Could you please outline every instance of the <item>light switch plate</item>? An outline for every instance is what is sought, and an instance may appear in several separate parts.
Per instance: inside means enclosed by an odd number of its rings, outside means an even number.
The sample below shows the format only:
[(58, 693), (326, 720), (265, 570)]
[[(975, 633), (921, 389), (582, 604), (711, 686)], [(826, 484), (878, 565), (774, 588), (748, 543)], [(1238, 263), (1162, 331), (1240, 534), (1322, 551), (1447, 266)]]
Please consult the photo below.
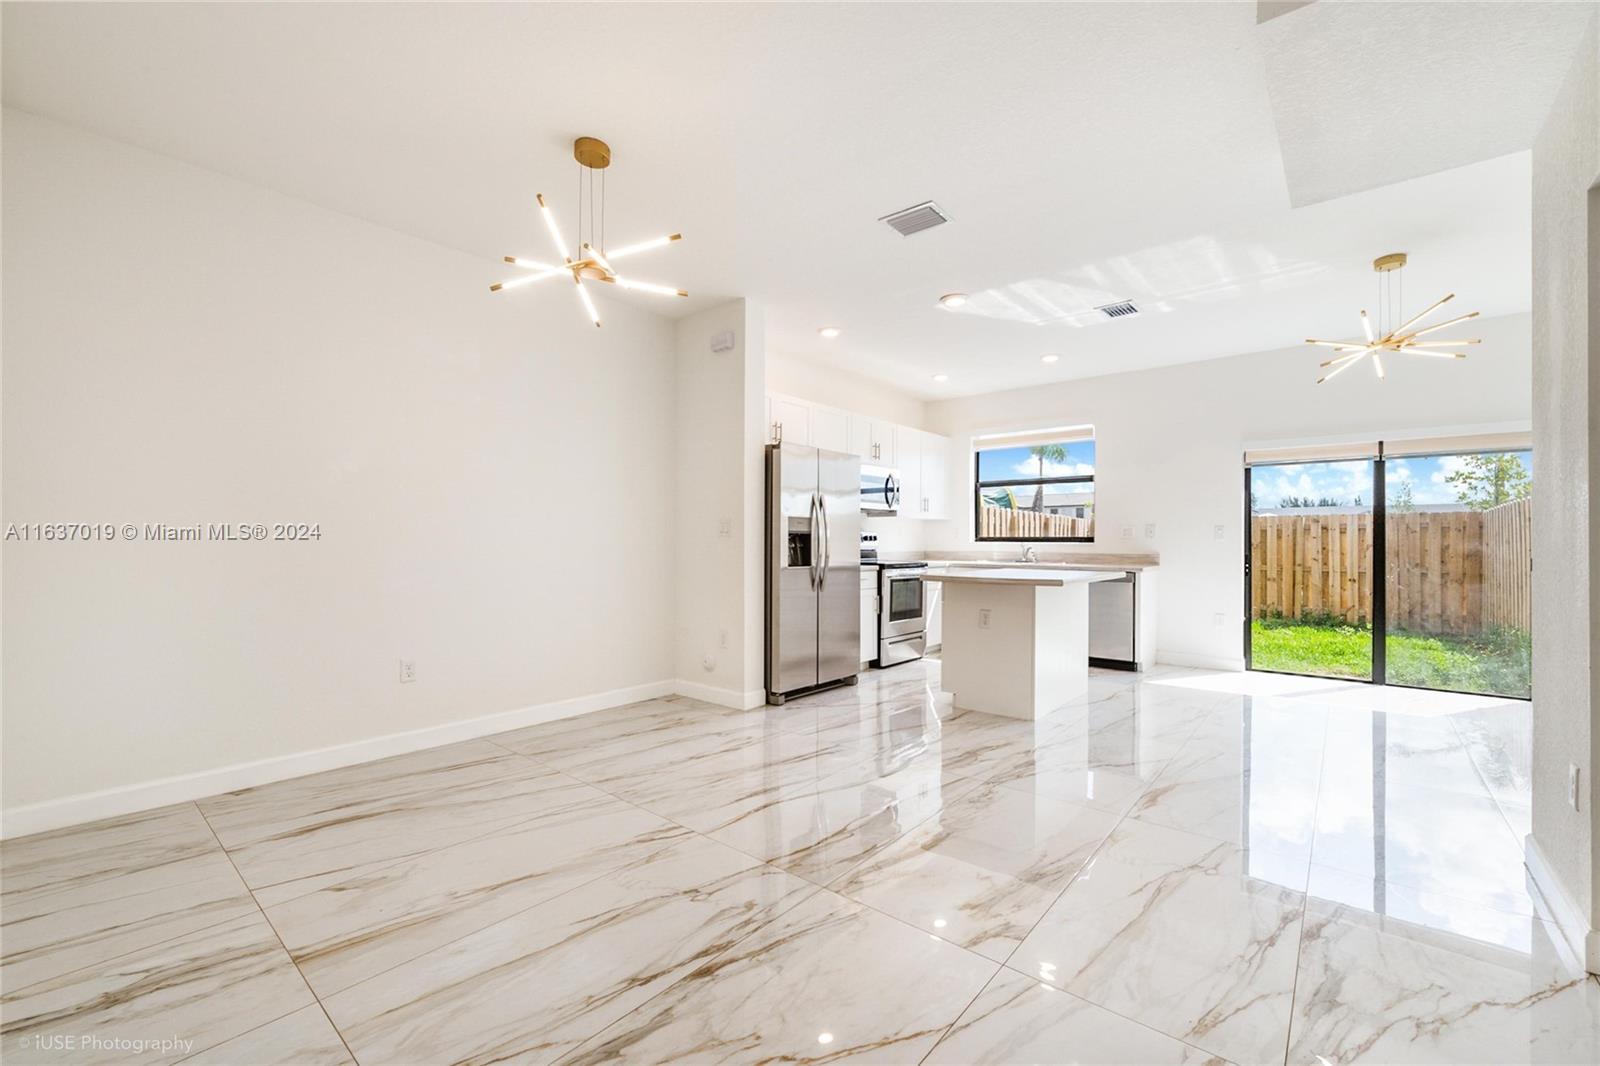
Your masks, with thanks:
[(1221, 524), (1216, 524), (1213, 528), (1214, 539), (1219, 541), (1225, 539), (1225, 526)]
[(991, 620), (991, 609), (985, 608), (979, 610), (978, 615), (978, 626), (981, 630), (990, 628)]
[(1134, 538), (1134, 527), (1130, 524), (1121, 525), (1120, 533), (1121, 539), (1130, 540)]
[(1147, 523), (1144, 528), (1144, 539), (1151, 540), (1155, 539), (1157, 527), (1155, 523)]
[(1569, 791), (1568, 800), (1569, 804), (1576, 812), (1579, 808), (1579, 788), (1580, 768), (1575, 764), (1569, 764)]

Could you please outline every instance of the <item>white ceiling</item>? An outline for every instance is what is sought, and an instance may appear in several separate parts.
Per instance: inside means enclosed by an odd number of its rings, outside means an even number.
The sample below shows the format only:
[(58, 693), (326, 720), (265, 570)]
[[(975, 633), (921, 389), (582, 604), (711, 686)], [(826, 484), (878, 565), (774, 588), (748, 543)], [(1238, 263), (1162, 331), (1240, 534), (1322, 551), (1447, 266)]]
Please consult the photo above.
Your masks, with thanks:
[[(4, 7), (4, 101), (481, 256), (487, 281), (501, 275), (501, 254), (546, 255), (531, 196), (541, 190), (570, 218), (578, 179), (569, 143), (585, 133), (612, 143), (607, 234), (612, 245), (674, 229), (687, 239), (638, 261), (637, 275), (684, 286), (695, 296), (670, 307), (642, 294), (618, 298), (678, 312), (741, 294), (767, 303), (772, 346), (790, 355), (848, 367), (924, 396), (954, 395), (1285, 346), (1315, 333), (1349, 334), (1376, 287), (1369, 260), (1384, 251), (1408, 251), (1407, 302), (1450, 291), (1489, 316), (1529, 307), (1529, 172), (1525, 149), (1569, 56), (1561, 55), (1587, 5), (1442, 5), (1449, 13), (1367, 14), (1380, 5), (1316, 3), (1257, 25), (1254, 4), (896, 5), (8, 4)], [(1381, 19), (1383, 52), (1422, 72), (1476, 69), (1472, 94), (1521, 94), (1491, 114), (1439, 107), (1434, 78), (1405, 78), (1397, 93), (1430, 92), (1426, 108), (1371, 92), (1381, 59), (1360, 19)], [(903, 239), (875, 219), (932, 198), (954, 221)], [(1343, 90), (1322, 62), (1298, 79), (1280, 58), (1359, 46)], [(1147, 309), (1136, 319), (1102, 323), (1081, 312), (1115, 298), (1133, 298)], [(571, 315), (570, 294), (529, 290), (486, 299), (525, 299)], [(960, 313), (940, 310), (935, 297), (955, 289), (977, 297)], [(1353, 150), (1348, 160), (1328, 148), (1327, 122)], [(845, 329), (832, 343), (815, 334), (825, 324)]]
[(1593, 4), (1441, 3), (1319, 3), (1262, 26), (1258, 32), (1291, 201), (1296, 207), (1528, 148), (1573, 60), (1584, 20), (1594, 18)]

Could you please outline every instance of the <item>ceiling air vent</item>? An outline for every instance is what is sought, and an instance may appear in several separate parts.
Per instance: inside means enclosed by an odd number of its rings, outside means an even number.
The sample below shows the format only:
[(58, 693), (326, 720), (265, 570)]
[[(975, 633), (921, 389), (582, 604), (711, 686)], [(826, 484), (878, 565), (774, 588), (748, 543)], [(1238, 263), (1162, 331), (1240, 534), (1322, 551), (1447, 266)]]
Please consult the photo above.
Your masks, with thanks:
[(1123, 301), (1116, 303), (1100, 306), (1095, 309), (1111, 319), (1139, 315), (1138, 309), (1132, 301)]
[(887, 224), (903, 236), (909, 236), (945, 223), (950, 220), (933, 201), (929, 201), (890, 214), (879, 219)]

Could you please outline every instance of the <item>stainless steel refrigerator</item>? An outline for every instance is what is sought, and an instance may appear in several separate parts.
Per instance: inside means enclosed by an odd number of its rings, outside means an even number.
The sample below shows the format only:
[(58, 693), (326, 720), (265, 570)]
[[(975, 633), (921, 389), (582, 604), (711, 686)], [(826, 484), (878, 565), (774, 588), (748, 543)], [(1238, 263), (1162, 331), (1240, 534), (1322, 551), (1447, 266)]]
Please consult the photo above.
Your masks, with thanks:
[(860, 634), (860, 458), (800, 444), (783, 443), (767, 447), (767, 568), (765, 685), (769, 703), (782, 703), (790, 694), (835, 682), (853, 683), (859, 670)]

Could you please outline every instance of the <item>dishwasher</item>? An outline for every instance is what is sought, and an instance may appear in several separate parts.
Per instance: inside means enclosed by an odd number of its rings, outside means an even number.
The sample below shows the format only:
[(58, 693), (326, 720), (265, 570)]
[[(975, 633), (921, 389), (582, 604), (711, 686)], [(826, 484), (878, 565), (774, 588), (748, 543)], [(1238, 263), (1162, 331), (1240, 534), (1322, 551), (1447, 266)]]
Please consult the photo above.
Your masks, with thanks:
[(1088, 648), (1090, 665), (1137, 671), (1135, 576), (1131, 573), (1125, 573), (1116, 579), (1094, 582), (1088, 586)]

